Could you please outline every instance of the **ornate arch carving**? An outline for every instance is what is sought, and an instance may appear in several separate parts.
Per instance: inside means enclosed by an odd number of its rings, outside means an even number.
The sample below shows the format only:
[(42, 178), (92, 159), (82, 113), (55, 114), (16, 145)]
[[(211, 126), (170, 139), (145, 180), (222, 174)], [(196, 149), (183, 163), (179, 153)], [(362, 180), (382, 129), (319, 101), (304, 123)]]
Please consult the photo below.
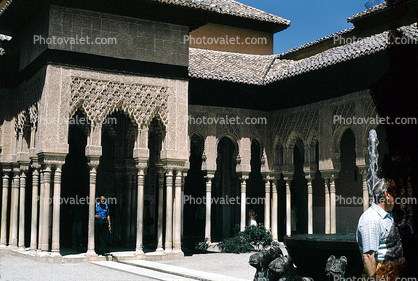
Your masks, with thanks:
[(133, 83), (131, 84), (88, 78), (76, 77), (72, 77), (71, 82), (71, 94), (69, 116), (72, 116), (77, 109), (82, 107), (91, 121), (97, 123), (101, 124), (105, 118), (116, 110), (122, 111), (135, 123), (140, 126), (144, 125), (148, 126), (153, 118), (158, 115), (166, 126), (167, 125), (168, 95), (168, 87), (138, 84)]

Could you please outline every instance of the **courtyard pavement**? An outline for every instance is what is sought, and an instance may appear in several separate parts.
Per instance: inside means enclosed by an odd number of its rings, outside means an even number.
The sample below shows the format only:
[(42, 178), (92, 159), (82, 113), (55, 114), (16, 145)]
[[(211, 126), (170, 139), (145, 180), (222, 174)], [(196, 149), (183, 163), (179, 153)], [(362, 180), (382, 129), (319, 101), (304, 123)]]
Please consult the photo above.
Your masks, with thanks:
[[(39, 262), (23, 257), (8, 254), (0, 255), (0, 280), (88, 280), (176, 280), (185, 280), (184, 278), (145, 269), (130, 265), (113, 262), (107, 262), (111, 263), (111, 267), (100, 266), (91, 262), (85, 262), (75, 263), (71, 262), (63, 263), (55, 263)], [(222, 280), (236, 280), (241, 279), (248, 280), (252, 280), (256, 270), (248, 264), (249, 257), (252, 253), (239, 254), (217, 253), (207, 253), (205, 254), (195, 254), (182, 259), (166, 260), (155, 262), (162, 265), (169, 265), (177, 267), (181, 269), (197, 270), (204, 273), (224, 275), (227, 278)]]

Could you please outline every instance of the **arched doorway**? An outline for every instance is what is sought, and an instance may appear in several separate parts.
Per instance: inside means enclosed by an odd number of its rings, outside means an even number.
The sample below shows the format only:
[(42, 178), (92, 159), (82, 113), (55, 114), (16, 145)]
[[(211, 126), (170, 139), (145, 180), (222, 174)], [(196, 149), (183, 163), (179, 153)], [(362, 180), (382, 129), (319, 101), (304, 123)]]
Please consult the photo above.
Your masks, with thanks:
[[(262, 177), (261, 170), (261, 161), (263, 148), (258, 140), (253, 140), (251, 144), (251, 158), (250, 162), (251, 166), (251, 171), (249, 175), (249, 179), (247, 181), (247, 196), (249, 205), (246, 206), (246, 210), (253, 209), (257, 215), (256, 219), (259, 224), (261, 223), (264, 224), (264, 205), (260, 198), (265, 198), (265, 185)], [(249, 214), (247, 210), (246, 220), (248, 226)]]
[(340, 143), (340, 153), (341, 168), (338, 177), (335, 181), (336, 195), (336, 233), (355, 233), (357, 226), (358, 219), (363, 211), (363, 204), (362, 200), (354, 200), (354, 198), (362, 198), (362, 178), (356, 165), (355, 136), (351, 129), (347, 129), (342, 136)]
[[(156, 116), (151, 120), (149, 127), (148, 142), (149, 156), (147, 172), (145, 176), (144, 193), (144, 204), (148, 204), (151, 209), (152, 216), (154, 219), (154, 224), (145, 227), (143, 235), (144, 239), (144, 246), (147, 250), (155, 250), (157, 247), (158, 219), (158, 198), (159, 187), (158, 189), (159, 180), (158, 167), (161, 163), (161, 157), (162, 143), (165, 136), (165, 127), (160, 117)], [(165, 220), (165, 210), (163, 207), (163, 220)], [(163, 228), (166, 226), (163, 222)], [(166, 202), (165, 197), (163, 202)]]
[(293, 181), (292, 179), (291, 184), (291, 212), (292, 222), (291, 227), (292, 233), (307, 233), (308, 220), (307, 219), (307, 181), (305, 175), (303, 171), (304, 159), (304, 147), (301, 140), (296, 141), (293, 151), (294, 167)]
[(190, 165), (185, 182), (184, 192), (185, 198), (196, 199), (194, 200), (186, 200), (184, 207), (184, 236), (198, 236), (198, 241), (203, 241), (205, 232), (205, 205), (202, 199), (205, 195), (205, 179), (201, 168), (202, 166), (202, 160), (204, 148), (204, 139), (200, 136), (195, 134), (191, 137), (190, 148), (190, 155), (189, 159)]
[(61, 198), (66, 199), (77, 199), (78, 203), (74, 201), (65, 200), (61, 205), (60, 216), (60, 241), (61, 247), (69, 247), (74, 246), (78, 251), (83, 252), (87, 251), (88, 215), (88, 204), (82, 204), (78, 199), (87, 198), (89, 194), (89, 170), (88, 161), (84, 151), (87, 144), (87, 136), (90, 130), (90, 125), (76, 122), (72, 122), (72, 120), (89, 120), (81, 110), (77, 110), (72, 119), (70, 119), (68, 136), (69, 152), (65, 159), (65, 163), (62, 167), (61, 194)]
[(218, 241), (233, 236), (234, 232), (234, 228), (239, 227), (240, 219), (240, 205), (236, 204), (221, 204), (223, 200), (226, 202), (235, 197), (240, 196), (238, 178), (236, 172), (236, 159), (238, 154), (237, 145), (229, 137), (222, 137), (218, 144), (217, 168), (214, 180), (214, 187), (212, 193), (212, 211), (211, 226), (212, 232), (211, 236), (213, 241)]
[[(135, 247), (134, 243), (136, 232), (136, 211), (137, 171), (133, 157), (133, 151), (137, 128), (129, 118), (122, 112), (116, 111), (106, 119), (110, 122), (102, 126), (102, 154), (97, 172), (97, 179), (96, 196), (105, 195), (108, 201), (109, 208), (112, 224), (113, 237), (112, 246), (121, 246), (131, 248)], [(110, 120), (115, 120), (111, 123)]]

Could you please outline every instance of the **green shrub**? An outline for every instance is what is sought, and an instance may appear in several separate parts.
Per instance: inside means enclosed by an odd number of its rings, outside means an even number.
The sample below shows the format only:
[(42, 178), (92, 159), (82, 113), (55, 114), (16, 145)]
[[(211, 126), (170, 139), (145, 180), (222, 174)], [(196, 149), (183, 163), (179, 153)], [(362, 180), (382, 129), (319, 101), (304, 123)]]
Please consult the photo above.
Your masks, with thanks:
[(266, 247), (270, 245), (273, 241), (271, 233), (265, 228), (263, 224), (259, 224), (259, 226), (246, 226), (243, 232), (242, 233), (250, 242), (253, 246), (258, 248), (261, 244), (262, 247)]
[(196, 250), (202, 252), (208, 251), (207, 250), (209, 246), (208, 238), (205, 238), (204, 242), (195, 242), (194, 245), (194, 250)]
[(253, 246), (250, 243), (247, 238), (241, 235), (237, 235), (230, 238), (227, 238), (222, 241), (218, 244), (219, 247), (222, 252), (231, 253), (237, 253), (237, 254), (241, 253), (245, 253), (250, 251), (253, 250)]
[(244, 231), (238, 232), (231, 238), (227, 238), (220, 242), (218, 246), (222, 252), (233, 253), (244, 253), (253, 250), (257, 247), (258, 248), (259, 246), (266, 247), (272, 244), (273, 240), (271, 235), (261, 223), (259, 226), (246, 226)]

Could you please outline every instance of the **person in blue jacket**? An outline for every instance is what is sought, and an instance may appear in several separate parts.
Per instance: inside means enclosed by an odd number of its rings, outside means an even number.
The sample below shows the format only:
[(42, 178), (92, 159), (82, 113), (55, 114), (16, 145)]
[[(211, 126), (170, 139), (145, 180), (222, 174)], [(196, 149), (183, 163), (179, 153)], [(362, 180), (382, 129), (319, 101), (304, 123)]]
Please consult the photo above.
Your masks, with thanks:
[[(98, 255), (103, 255), (107, 253), (107, 247), (106, 249), (108, 233), (111, 231), (111, 224), (110, 219), (109, 208), (106, 203), (106, 199), (104, 195), (100, 195), (100, 201), (96, 203), (95, 225), (96, 233), (96, 251)], [(98, 244), (97, 246), (97, 242), (99, 242)]]

